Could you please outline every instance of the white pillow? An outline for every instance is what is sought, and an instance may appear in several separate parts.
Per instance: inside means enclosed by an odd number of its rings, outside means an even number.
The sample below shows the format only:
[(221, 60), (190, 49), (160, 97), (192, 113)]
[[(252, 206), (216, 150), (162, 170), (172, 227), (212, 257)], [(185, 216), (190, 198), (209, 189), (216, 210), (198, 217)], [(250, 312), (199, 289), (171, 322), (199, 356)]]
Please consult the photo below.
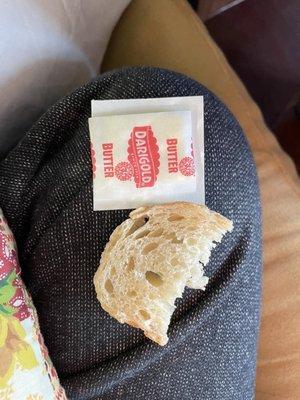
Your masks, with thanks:
[(0, 118), (0, 157), (2, 158), (9, 149), (18, 142), (23, 135), (49, 106), (57, 100), (72, 90), (88, 81), (97, 74), (111, 33), (120, 16), (131, 0), (14, 0), (2, 0), (0, 18)]

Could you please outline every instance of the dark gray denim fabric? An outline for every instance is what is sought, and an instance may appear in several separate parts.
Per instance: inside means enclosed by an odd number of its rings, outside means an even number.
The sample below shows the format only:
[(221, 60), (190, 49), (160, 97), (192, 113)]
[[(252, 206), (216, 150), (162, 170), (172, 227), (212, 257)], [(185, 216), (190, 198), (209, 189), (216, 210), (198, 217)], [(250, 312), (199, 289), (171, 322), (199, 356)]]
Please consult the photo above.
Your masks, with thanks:
[[(240, 126), (224, 105), (210, 92), (198, 83), (180, 74), (154, 68), (128, 68), (104, 74), (57, 103), (32, 127), (18, 147), (14, 149), (0, 165), (0, 204), (16, 237), (24, 278), (38, 311), (42, 331), (51, 356), (70, 399), (83, 399), (220, 400), (246, 400), (253, 399), (260, 302), (261, 278), (261, 219), (257, 178), (252, 156)], [(148, 341), (139, 330), (118, 323), (102, 310), (96, 298), (92, 281), (104, 246), (114, 228), (127, 217), (129, 211), (92, 212), (92, 181), (88, 121), (91, 99), (109, 99), (204, 95), (205, 113), (205, 177), (207, 206), (234, 220), (234, 229), (214, 251), (206, 270), (210, 282), (205, 292), (198, 290), (186, 290), (182, 299), (177, 301), (178, 306), (171, 323), (169, 344), (162, 348)]]

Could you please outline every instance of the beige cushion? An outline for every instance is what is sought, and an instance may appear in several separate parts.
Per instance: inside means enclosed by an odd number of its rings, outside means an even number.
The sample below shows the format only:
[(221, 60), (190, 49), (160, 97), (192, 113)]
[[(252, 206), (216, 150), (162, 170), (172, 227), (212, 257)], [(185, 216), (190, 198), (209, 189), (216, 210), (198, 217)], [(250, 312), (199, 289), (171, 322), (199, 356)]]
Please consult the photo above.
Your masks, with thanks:
[(294, 400), (300, 398), (300, 335), (300, 306), (299, 297), (300, 275), (300, 183), (293, 164), (266, 126), (258, 108), (199, 19), (184, 0), (134, 0), (129, 6), (114, 30), (102, 67), (103, 71), (124, 66), (151, 65), (171, 69), (185, 74), (199, 81), (215, 93), (226, 103), (240, 123), (248, 139), (256, 161), (260, 183), (263, 209), (264, 255), (264, 280), (262, 317), (258, 361), (256, 399), (261, 400)]

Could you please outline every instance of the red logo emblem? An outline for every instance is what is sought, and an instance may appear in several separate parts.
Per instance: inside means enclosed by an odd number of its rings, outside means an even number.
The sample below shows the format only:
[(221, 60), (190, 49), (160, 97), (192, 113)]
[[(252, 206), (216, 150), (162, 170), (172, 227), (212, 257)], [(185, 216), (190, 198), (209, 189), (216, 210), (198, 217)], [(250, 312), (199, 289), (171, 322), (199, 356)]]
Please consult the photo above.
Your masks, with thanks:
[(195, 175), (195, 170), (194, 159), (191, 157), (187, 156), (183, 158), (182, 159), (179, 164), (179, 169), (182, 175), (187, 176), (191, 176)]
[(129, 180), (133, 177), (137, 188), (148, 187), (153, 187), (158, 177), (160, 164), (159, 159), (159, 150), (156, 139), (150, 126), (138, 126), (133, 128), (128, 143), (127, 154), (128, 152), (128, 162), (120, 162), (115, 168), (115, 174), (118, 179), (124, 181)]
[(115, 168), (115, 175), (119, 180), (124, 181), (130, 180), (133, 176), (134, 173), (132, 165), (128, 162), (121, 162), (117, 164)]

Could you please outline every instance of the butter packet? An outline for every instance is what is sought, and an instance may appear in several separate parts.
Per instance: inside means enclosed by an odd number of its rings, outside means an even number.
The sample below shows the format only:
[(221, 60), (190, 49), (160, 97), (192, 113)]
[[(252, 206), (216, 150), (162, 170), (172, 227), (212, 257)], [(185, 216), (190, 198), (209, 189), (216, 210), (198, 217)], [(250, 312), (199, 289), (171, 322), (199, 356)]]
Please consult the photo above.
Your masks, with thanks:
[(204, 204), (204, 159), (203, 136), (203, 97), (182, 97), (177, 98), (118, 100), (96, 100), (92, 102), (92, 116), (89, 120), (89, 124), (93, 170), (93, 196), (94, 210), (129, 209), (145, 205), (150, 205), (178, 201), (188, 201)]

